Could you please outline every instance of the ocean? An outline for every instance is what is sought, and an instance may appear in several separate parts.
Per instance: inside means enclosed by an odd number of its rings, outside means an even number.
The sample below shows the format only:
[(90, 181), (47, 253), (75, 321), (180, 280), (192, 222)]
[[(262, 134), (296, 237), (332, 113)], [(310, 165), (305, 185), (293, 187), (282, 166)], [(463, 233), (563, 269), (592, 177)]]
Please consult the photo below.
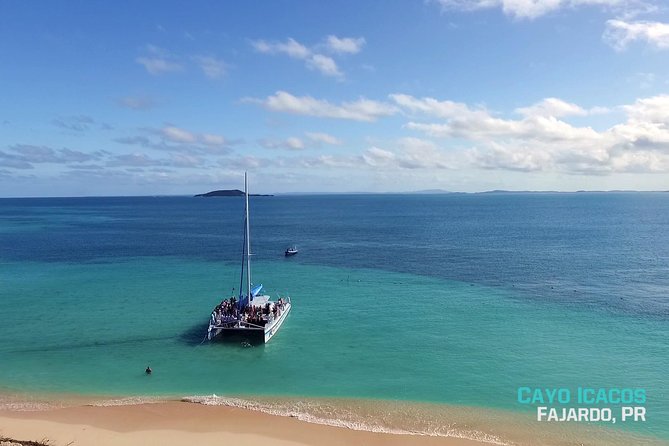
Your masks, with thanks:
[[(52, 395), (94, 398), (101, 404), (176, 397), (205, 404), (231, 404), (353, 428), (481, 438), (500, 444), (669, 444), (669, 193), (494, 193), (426, 195), (287, 195), (251, 198), (252, 279), (270, 294), (291, 295), (293, 310), (277, 335), (265, 346), (202, 343), (211, 310), (220, 300), (238, 292), (243, 232), (243, 199), (232, 197), (111, 197), (0, 199), (0, 393), (0, 404), (12, 405)], [(518, 388), (569, 389), (574, 396), (579, 388), (644, 389), (646, 422), (537, 422), (536, 405), (518, 402)], [(295, 243), (301, 252), (287, 259), (282, 251)], [(143, 374), (147, 364), (155, 371), (150, 377)], [(620, 404), (600, 403), (600, 407), (620, 408)]]

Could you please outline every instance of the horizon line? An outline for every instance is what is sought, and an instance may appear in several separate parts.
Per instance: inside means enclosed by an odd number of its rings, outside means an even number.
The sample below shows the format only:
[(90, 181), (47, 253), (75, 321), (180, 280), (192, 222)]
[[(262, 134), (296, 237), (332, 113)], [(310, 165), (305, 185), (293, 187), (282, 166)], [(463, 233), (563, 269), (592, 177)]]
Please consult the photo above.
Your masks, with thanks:
[[(254, 193), (254, 195), (277, 196), (312, 195), (466, 195), (489, 194), (570, 194), (593, 193), (669, 193), (669, 190), (647, 190), (625, 189), (597, 190), (571, 190), (567, 191), (551, 190), (515, 190), (497, 189), (471, 192), (457, 191), (450, 191), (438, 189), (425, 189), (427, 190), (409, 191), (389, 191), (381, 192), (359, 191), (351, 191), (345, 192), (341, 191), (333, 192), (322, 191), (300, 192), (292, 192)], [(0, 199), (29, 199), (52, 198), (113, 198), (168, 197), (189, 197), (196, 198), (194, 194), (140, 194), (136, 195), (69, 195), (37, 196), (2, 196)], [(233, 196), (228, 197), (196, 197), (199, 198), (236, 198)]]

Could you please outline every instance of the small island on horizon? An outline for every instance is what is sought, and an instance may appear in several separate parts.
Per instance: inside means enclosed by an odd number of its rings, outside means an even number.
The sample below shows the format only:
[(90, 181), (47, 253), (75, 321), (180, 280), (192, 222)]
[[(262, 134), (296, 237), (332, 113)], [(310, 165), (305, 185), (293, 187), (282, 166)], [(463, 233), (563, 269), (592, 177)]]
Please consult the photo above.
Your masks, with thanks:
[[(198, 194), (193, 197), (242, 197), (245, 195), (243, 191), (236, 189), (231, 190), (218, 190), (212, 191), (202, 194)], [(253, 197), (264, 196), (274, 196), (270, 194), (249, 194), (249, 196), (255, 196)]]

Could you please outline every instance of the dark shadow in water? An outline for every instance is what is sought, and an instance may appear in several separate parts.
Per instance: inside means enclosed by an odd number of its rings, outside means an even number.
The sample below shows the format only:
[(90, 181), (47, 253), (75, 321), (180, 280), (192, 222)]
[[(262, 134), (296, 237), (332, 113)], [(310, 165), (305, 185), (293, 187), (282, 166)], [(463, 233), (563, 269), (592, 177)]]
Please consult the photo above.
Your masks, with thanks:
[(254, 336), (250, 336), (241, 334), (235, 334), (233, 335), (228, 335), (224, 337), (218, 337), (211, 341), (211, 344), (234, 346), (245, 348), (252, 347), (261, 347), (265, 345), (263, 337)]
[(177, 335), (177, 339), (180, 343), (191, 346), (196, 346), (201, 344), (205, 344), (208, 342), (206, 337), (208, 328), (208, 323), (197, 323), (192, 326), (184, 331)]
[(207, 334), (208, 324), (195, 324), (177, 336), (177, 340), (183, 344), (190, 346), (211, 345), (223, 345), (242, 348), (264, 346), (263, 334), (255, 336), (250, 336), (242, 334), (234, 334), (223, 337), (220, 336), (211, 341), (207, 340)]
[(94, 348), (111, 346), (136, 344), (148, 342), (155, 342), (164, 341), (166, 337), (157, 337), (146, 337), (127, 339), (117, 339), (101, 341), (82, 342), (52, 345), (40, 345), (33, 348), (26, 348), (10, 350), (6, 351), (10, 353), (24, 353), (47, 352), (65, 351), (90, 348)]

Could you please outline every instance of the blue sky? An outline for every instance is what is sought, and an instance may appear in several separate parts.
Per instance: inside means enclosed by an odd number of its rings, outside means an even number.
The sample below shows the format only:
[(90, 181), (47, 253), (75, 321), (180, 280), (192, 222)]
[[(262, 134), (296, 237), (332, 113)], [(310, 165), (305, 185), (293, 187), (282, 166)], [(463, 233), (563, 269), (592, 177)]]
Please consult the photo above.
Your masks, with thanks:
[(535, 190), (669, 189), (669, 4), (660, 0), (452, 0), (367, 2), (341, 1), (199, 2), (3, 1), (0, 9), (0, 196), (154, 195), (198, 193), (214, 189), (241, 187), (244, 169), (250, 172), (253, 191), (266, 193), (297, 192), (409, 191), (435, 188), (468, 192), (494, 189)]

